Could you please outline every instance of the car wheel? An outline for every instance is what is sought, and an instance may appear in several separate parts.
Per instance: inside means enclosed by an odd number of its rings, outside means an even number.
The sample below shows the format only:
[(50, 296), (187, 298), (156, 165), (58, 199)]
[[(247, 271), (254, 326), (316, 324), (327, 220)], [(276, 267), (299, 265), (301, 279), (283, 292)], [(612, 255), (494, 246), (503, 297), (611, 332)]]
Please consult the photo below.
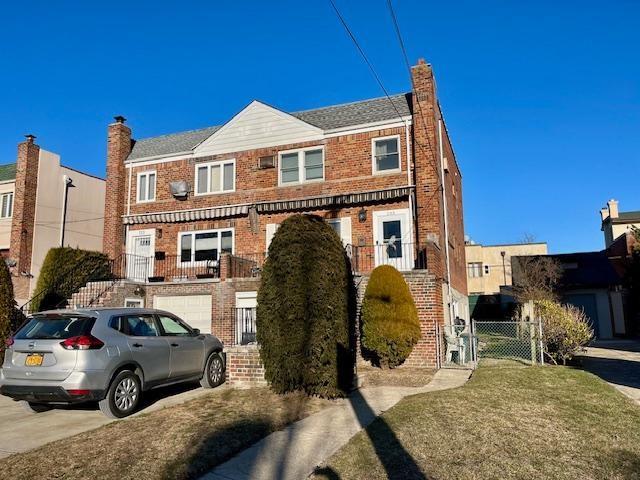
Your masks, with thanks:
[(22, 408), (29, 413), (35, 414), (45, 412), (50, 410), (54, 407), (48, 406), (50, 405), (36, 403), (25, 401), (20, 401)]
[(105, 398), (99, 402), (100, 409), (104, 415), (110, 418), (123, 418), (132, 414), (135, 410), (140, 400), (141, 394), (141, 383), (139, 377), (131, 371), (126, 370), (119, 373), (112, 381)]
[(223, 383), (225, 379), (225, 369), (224, 362), (220, 353), (214, 352), (209, 357), (206, 363), (204, 374), (200, 382), (202, 387), (207, 388), (213, 388)]

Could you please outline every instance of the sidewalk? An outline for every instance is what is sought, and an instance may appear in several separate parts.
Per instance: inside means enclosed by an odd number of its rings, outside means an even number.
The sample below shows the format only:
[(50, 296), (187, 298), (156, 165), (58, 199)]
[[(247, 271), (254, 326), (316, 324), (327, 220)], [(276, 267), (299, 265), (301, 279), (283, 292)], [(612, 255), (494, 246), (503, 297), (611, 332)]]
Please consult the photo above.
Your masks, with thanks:
[(440, 369), (426, 386), (417, 388), (399, 387), (374, 387), (357, 390), (340, 405), (329, 408), (289, 426), (284, 430), (273, 433), (202, 477), (202, 480), (233, 480), (256, 479), (300, 480), (308, 477), (316, 467), (322, 463), (343, 446), (357, 433), (373, 421), (376, 417), (396, 404), (403, 398), (410, 395), (454, 388), (464, 385), (470, 376), (471, 370), (456, 370)]

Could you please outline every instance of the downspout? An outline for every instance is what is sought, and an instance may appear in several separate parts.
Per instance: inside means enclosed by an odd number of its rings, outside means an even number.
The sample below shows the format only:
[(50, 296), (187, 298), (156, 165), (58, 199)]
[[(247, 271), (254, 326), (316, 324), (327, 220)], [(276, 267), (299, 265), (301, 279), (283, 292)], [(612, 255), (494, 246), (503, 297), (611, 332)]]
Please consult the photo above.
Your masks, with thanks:
[[(405, 136), (407, 167), (407, 178), (408, 186), (411, 187), (413, 186), (412, 177), (412, 162), (410, 140), (409, 126), (407, 120), (404, 121), (405, 127)], [(409, 194), (409, 199), (408, 203), (410, 223), (411, 227), (411, 240), (417, 244), (414, 247), (414, 253), (418, 252), (417, 251), (418, 247), (416, 239), (415, 234), (415, 228), (414, 210), (413, 201), (414, 201), (412, 193), (410, 189)]]
[(449, 321), (451, 325), (453, 321), (453, 311), (452, 292), (450, 272), (449, 236), (448, 219), (448, 212), (444, 172), (444, 160), (442, 134), (442, 120), (441, 117), (438, 121), (438, 135), (441, 176), (442, 193), (445, 239), (445, 254), (447, 278)]

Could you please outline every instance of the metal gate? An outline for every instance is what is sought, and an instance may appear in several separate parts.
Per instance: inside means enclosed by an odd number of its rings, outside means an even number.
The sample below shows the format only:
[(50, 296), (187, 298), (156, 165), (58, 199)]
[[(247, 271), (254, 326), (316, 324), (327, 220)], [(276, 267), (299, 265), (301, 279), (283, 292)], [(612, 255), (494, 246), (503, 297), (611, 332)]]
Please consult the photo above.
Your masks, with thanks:
[(442, 367), (460, 367), (475, 368), (480, 365), (532, 365), (544, 363), (542, 343), (542, 327), (540, 321), (478, 321), (472, 320), (469, 326), (445, 325), (440, 327), (440, 358)]

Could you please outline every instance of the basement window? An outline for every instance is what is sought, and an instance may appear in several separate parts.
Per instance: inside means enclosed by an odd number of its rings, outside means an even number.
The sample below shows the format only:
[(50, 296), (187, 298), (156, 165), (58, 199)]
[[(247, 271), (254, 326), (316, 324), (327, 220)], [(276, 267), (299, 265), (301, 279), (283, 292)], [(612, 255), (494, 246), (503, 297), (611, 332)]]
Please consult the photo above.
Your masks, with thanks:
[(0, 218), (11, 218), (12, 216), (13, 204), (13, 200), (14, 196), (13, 192), (8, 192), (10, 193), (5, 193), (1, 195), (0, 202)]

